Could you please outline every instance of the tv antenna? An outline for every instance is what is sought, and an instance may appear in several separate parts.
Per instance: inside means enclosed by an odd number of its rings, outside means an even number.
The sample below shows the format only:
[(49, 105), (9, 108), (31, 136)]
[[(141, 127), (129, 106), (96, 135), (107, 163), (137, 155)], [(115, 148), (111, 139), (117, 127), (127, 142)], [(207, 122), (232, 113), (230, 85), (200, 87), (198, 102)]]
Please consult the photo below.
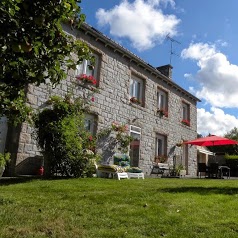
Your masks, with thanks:
[(181, 44), (180, 42), (176, 40), (169, 36), (171, 35), (167, 34), (166, 37), (166, 39), (170, 41), (170, 64), (171, 66), (172, 59), (172, 55), (175, 55), (179, 57), (179, 55), (174, 51), (173, 46), (174, 43)]

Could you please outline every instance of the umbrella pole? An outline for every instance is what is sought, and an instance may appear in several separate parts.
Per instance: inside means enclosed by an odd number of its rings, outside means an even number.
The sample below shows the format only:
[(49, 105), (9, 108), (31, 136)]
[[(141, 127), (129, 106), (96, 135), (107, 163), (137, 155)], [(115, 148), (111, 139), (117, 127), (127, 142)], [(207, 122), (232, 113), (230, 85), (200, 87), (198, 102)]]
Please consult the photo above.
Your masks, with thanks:
[[(216, 163), (217, 162), (216, 159), (215, 153), (213, 151), (214, 162)], [(213, 147), (214, 145), (214, 140), (213, 142)]]

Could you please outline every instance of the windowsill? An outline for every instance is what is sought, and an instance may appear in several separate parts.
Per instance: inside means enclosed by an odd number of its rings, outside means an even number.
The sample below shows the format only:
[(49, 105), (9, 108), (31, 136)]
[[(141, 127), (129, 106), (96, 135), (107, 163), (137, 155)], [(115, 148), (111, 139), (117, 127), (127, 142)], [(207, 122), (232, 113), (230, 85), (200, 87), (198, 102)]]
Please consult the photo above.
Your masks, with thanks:
[(132, 106), (137, 107), (144, 108), (144, 105), (140, 103), (132, 102), (130, 100), (129, 104)]
[(156, 116), (160, 118), (161, 119), (163, 119), (168, 120), (168, 116), (161, 116), (157, 114)]
[(187, 127), (191, 127), (192, 126), (187, 124), (181, 123), (182, 125)]
[(156, 116), (161, 118), (168, 119), (169, 116), (167, 115), (161, 115), (160, 113), (156, 112)]
[(160, 117), (161, 119), (163, 117), (168, 118), (168, 109), (162, 108), (157, 108), (156, 113), (156, 115)]
[(182, 119), (181, 122), (182, 125), (189, 127), (191, 126), (190, 121), (191, 120), (186, 119)]
[(140, 99), (135, 98), (137, 97), (131, 97), (129, 101), (130, 105), (136, 105), (142, 107), (144, 107), (144, 102)]
[(93, 91), (97, 89), (98, 88), (98, 84), (94, 85), (95, 84), (80, 81), (76, 81), (78, 82), (76, 84), (81, 87), (86, 88)]

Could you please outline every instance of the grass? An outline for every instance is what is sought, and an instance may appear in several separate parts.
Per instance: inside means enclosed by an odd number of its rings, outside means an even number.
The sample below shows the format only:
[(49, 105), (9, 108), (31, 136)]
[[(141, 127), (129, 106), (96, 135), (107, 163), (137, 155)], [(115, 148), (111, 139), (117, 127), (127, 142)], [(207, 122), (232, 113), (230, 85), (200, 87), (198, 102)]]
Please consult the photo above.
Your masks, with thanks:
[(168, 179), (120, 180), (92, 178), (87, 179), (35, 180), (18, 183), (10, 183), (0, 184), (0, 238), (39, 237), (71, 238), (76, 237), (91, 238), (124, 237), (129, 238), (156, 237), (178, 238), (183, 237), (200, 238), (205, 237), (226, 238), (238, 237), (238, 221), (237, 217), (238, 203), (238, 180), (179, 179)]

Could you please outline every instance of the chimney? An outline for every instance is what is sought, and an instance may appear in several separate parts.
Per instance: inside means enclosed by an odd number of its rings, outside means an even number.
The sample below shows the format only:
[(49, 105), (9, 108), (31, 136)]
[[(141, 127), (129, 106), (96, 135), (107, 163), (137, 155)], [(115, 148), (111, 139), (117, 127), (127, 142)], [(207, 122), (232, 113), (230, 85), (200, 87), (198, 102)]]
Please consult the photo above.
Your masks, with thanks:
[(172, 80), (172, 71), (173, 67), (169, 64), (167, 65), (162, 66), (155, 68), (162, 73), (162, 74), (166, 76)]

